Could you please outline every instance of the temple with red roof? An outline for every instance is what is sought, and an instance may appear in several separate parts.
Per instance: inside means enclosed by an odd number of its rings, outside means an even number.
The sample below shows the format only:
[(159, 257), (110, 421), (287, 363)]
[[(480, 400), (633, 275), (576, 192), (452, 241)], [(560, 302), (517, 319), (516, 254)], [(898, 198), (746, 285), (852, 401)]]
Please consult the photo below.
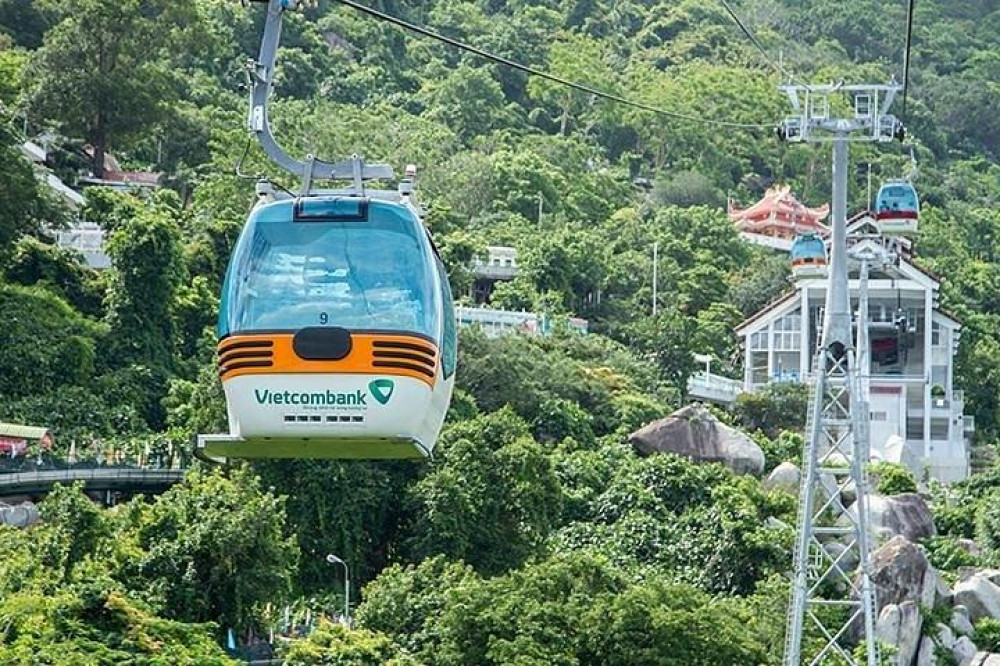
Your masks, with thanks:
[(796, 199), (792, 194), (789, 186), (778, 185), (768, 189), (763, 199), (746, 209), (737, 209), (730, 200), (728, 211), (729, 217), (736, 225), (742, 236), (749, 241), (779, 249), (788, 250), (796, 236), (805, 233), (812, 233), (825, 237), (829, 232), (829, 228), (821, 222), (829, 215), (829, 204), (814, 208), (807, 207)]

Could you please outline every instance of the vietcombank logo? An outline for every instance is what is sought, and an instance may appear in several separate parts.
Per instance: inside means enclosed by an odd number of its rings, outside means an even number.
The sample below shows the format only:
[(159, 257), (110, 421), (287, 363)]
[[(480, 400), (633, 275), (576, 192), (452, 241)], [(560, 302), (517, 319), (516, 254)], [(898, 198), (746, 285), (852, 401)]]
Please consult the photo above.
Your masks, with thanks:
[(387, 404), (391, 397), (394, 390), (394, 382), (389, 379), (378, 379), (369, 383), (368, 388), (372, 395), (379, 404), (383, 405)]
[[(272, 391), (268, 389), (255, 389), (254, 393), (256, 401), (260, 405), (331, 406), (367, 406), (369, 394), (360, 389), (350, 392), (322, 391), (304, 392), (282, 391)], [(369, 383), (368, 388), (371, 395), (381, 406), (388, 403), (394, 391), (394, 381), (387, 379), (377, 379)]]

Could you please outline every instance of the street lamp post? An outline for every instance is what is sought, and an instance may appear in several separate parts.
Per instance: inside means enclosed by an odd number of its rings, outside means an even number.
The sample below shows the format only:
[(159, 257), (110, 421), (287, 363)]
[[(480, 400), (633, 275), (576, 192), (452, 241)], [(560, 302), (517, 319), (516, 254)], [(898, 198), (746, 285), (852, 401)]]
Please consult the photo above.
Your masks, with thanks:
[(326, 557), (326, 561), (331, 564), (339, 564), (343, 566), (345, 571), (344, 586), (344, 593), (345, 597), (344, 606), (344, 620), (346, 625), (350, 627), (350, 612), (349, 603), (350, 585), (349, 568), (346, 562), (333, 554), (328, 554)]

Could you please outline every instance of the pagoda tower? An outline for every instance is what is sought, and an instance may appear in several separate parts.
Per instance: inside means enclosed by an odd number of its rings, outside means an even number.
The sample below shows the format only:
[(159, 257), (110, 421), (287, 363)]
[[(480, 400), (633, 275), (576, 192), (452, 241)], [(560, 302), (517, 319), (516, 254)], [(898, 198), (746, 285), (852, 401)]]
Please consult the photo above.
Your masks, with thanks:
[(809, 208), (797, 200), (791, 193), (790, 186), (777, 185), (768, 189), (764, 197), (760, 201), (746, 209), (737, 209), (731, 200), (728, 207), (729, 217), (736, 225), (742, 236), (748, 241), (782, 250), (788, 250), (796, 237), (805, 234), (814, 234), (824, 238), (829, 234), (829, 228), (821, 222), (828, 216), (830, 210), (828, 203), (816, 208)]

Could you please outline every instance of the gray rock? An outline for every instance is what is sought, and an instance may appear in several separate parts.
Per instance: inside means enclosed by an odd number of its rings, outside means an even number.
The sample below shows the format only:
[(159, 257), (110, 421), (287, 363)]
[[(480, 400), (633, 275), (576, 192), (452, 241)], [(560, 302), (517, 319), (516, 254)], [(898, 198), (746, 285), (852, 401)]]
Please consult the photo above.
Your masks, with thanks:
[(970, 666), (1000, 666), (1000, 656), (994, 653), (978, 652), (971, 661)]
[(636, 451), (644, 456), (659, 453), (672, 453), (690, 458), (697, 462), (712, 462), (721, 463), (737, 473), (758, 475), (763, 471), (765, 462), (762, 450), (749, 436), (720, 422), (710, 411), (698, 404), (691, 404), (677, 411), (668, 417), (651, 423), (631, 434), (628, 440)]
[(923, 596), (925, 577), (930, 566), (922, 550), (902, 536), (897, 536), (876, 551), (872, 556), (871, 562), (872, 580), (876, 587), (876, 597), (880, 606), (891, 604), (900, 604), (906, 601), (919, 602)]
[(956, 637), (950, 626), (940, 623), (935, 626), (937, 644), (950, 650), (954, 645), (956, 641)]
[(952, 652), (959, 666), (971, 666), (972, 663), (977, 653), (977, 649), (974, 643), (966, 636), (962, 636), (956, 642), (952, 649)]
[[(900, 534), (913, 542), (917, 542), (936, 533), (932, 515), (924, 499), (915, 493), (906, 493), (890, 497), (874, 494), (868, 495), (868, 503), (871, 529), (876, 534), (876, 543), (886, 541)], [(847, 516), (843, 516), (837, 521), (840, 526), (850, 526), (854, 522)], [(848, 510), (852, 517), (857, 516), (857, 505), (853, 504)]]
[(916, 602), (908, 601), (899, 605), (900, 617), (900, 625), (897, 645), (898, 649), (898, 663), (905, 666), (911, 664), (916, 656), (922, 638), (921, 633), (922, 618), (919, 607)]
[(923, 583), (920, 602), (924, 607), (933, 608), (938, 605), (950, 605), (952, 598), (952, 592), (938, 572), (933, 567), (928, 566)]
[(895, 645), (898, 643), (901, 617), (901, 613), (899, 607), (894, 604), (888, 604), (883, 607), (876, 623), (876, 635), (877, 639), (887, 644)]
[[(857, 551), (853, 549), (848, 550), (847, 546), (837, 541), (830, 541), (823, 544), (823, 548), (835, 562), (839, 558), (838, 566), (849, 579), (856, 568), (858, 563)], [(841, 576), (834, 571), (831, 571), (830, 579), (837, 580), (844, 580)]]
[(958, 634), (970, 636), (974, 636), (974, 628), (969, 618), (969, 611), (964, 605), (956, 605), (953, 609), (951, 621), (951, 626)]
[(849, 506), (855, 502), (857, 498), (857, 490), (856, 485), (852, 480), (846, 484), (841, 492), (842, 501), (845, 506)]
[(961, 538), (961, 539), (956, 540), (956, 544), (968, 553), (976, 557), (982, 556), (982, 552), (979, 546), (974, 540)]
[(783, 462), (774, 469), (768, 476), (764, 483), (765, 488), (782, 490), (790, 494), (797, 495), (799, 488), (801, 473), (799, 469), (795, 464), (788, 462)]
[(870, 498), (869, 507), (873, 528), (889, 537), (901, 535), (913, 542), (935, 535), (936, 531), (932, 514), (924, 499), (916, 493), (907, 493), (889, 497), (874, 494)]
[(980, 576), (973, 576), (967, 580), (959, 582), (954, 591), (956, 604), (960, 604), (968, 609), (969, 620), (973, 623), (984, 617), (991, 617), (1000, 618), (1000, 588), (992, 583), (987, 578)]
[(37, 507), (33, 502), (23, 502), (17, 505), (6, 505), (0, 508), (0, 523), (20, 528), (25, 528), (39, 521), (40, 517)]
[(926, 636), (922, 638), (919, 649), (915, 666), (936, 666), (936, 660), (934, 654), (935, 644), (931, 638)]

